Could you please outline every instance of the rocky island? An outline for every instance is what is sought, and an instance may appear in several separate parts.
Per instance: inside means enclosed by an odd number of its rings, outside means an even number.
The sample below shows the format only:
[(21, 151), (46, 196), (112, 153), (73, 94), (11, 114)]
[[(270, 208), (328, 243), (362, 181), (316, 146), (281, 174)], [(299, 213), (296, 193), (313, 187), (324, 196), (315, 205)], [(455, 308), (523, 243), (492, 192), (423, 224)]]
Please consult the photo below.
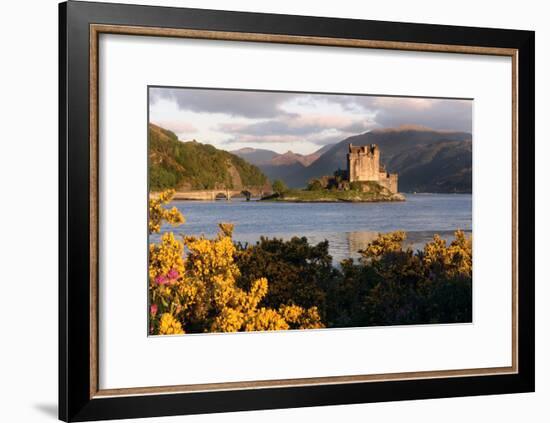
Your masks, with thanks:
[(380, 151), (376, 144), (365, 146), (354, 146), (349, 143), (349, 151), (347, 155), (347, 170), (336, 170), (332, 176), (325, 176), (310, 180), (306, 189), (288, 189), (282, 181), (274, 181), (273, 186), (273, 194), (262, 198), (263, 201), (301, 202), (371, 202), (394, 201), (405, 201), (405, 197), (398, 192), (398, 175), (388, 173), (380, 163)]

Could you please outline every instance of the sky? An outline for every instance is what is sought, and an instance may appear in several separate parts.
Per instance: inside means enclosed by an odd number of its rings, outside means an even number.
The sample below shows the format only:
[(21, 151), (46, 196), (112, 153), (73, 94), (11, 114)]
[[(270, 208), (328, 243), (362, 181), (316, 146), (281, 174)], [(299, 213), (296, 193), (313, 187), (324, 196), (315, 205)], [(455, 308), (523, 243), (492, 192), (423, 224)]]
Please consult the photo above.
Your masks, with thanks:
[(271, 150), (280, 153), (291, 151), (302, 154), (309, 154), (328, 144), (336, 143), (348, 137), (380, 128), (395, 128), (401, 126), (421, 126), (439, 130), (472, 132), (472, 100), (348, 95), (247, 91), (208, 89), (149, 87), (149, 121), (172, 131), (183, 141), (193, 140), (213, 145), (218, 148), (230, 151), (246, 147)]

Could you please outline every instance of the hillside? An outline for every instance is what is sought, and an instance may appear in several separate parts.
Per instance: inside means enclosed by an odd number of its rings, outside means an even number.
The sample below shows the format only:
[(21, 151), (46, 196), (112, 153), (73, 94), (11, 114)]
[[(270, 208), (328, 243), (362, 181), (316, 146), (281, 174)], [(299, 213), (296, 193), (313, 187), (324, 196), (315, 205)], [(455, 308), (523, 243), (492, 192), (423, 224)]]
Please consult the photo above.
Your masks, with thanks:
[(225, 151), (217, 149), (213, 145), (202, 144), (195, 141), (181, 142), (174, 133), (153, 124), (149, 124), (149, 182), (150, 190), (155, 191), (171, 188), (179, 190), (191, 190), (224, 188), (235, 189), (250, 189), (263, 187), (268, 181), (266, 176), (255, 166), (235, 155)]
[(308, 166), (311, 162), (312, 159), (300, 154), (294, 153), (291, 151), (287, 151), (287, 152), (274, 157), (270, 160), (269, 164), (277, 166), (285, 166), (293, 164), (298, 163), (302, 164), (304, 166)]
[(278, 156), (279, 154), (275, 152), (270, 150), (250, 148), (251, 147), (247, 147), (235, 150), (229, 152), (244, 159), (248, 162), (254, 165), (259, 165), (259, 164), (268, 162), (272, 159)]
[(262, 172), (272, 181), (279, 179), (283, 180), (285, 184), (291, 187), (302, 187), (302, 180), (300, 175), (305, 167), (302, 163), (297, 162), (292, 164), (284, 165), (280, 165), (262, 164), (258, 165)]
[(302, 180), (301, 173), (305, 167), (309, 166), (319, 158), (322, 154), (334, 146), (332, 145), (325, 145), (313, 153), (306, 155), (295, 153), (291, 151), (281, 154), (275, 152), (270, 150), (250, 148), (242, 148), (238, 150), (234, 150), (230, 152), (257, 166), (271, 181), (278, 179), (283, 179), (288, 186), (295, 187), (302, 187)]
[(346, 157), (349, 142), (355, 145), (377, 144), (381, 151), (381, 161), (389, 172), (397, 172), (399, 176), (399, 190), (403, 192), (471, 192), (471, 180), (472, 152), (471, 134), (462, 132), (437, 131), (426, 128), (405, 127), (401, 128), (376, 130), (348, 138), (334, 145), (309, 166), (302, 169), (297, 169), (286, 175), (278, 176), (292, 187), (304, 187), (310, 179), (332, 174), (336, 169), (346, 169)]
[(261, 168), (264, 166), (291, 166), (298, 163), (306, 167), (308, 166), (318, 159), (325, 151), (332, 147), (332, 145), (325, 145), (311, 154), (305, 155), (293, 152), (289, 150), (285, 153), (280, 154), (270, 150), (250, 148), (249, 147), (231, 151), (230, 152)]

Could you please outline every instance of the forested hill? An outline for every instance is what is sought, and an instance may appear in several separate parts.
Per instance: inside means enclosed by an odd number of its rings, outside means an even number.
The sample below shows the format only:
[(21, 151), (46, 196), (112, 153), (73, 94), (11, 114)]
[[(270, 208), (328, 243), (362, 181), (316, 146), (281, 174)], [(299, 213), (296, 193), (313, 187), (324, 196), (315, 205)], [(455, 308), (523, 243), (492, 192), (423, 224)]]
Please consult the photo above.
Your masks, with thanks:
[(235, 155), (225, 151), (216, 149), (214, 146), (200, 143), (195, 141), (181, 142), (174, 133), (153, 124), (149, 124), (149, 184), (151, 192), (171, 188), (179, 190), (196, 190), (225, 188), (238, 190), (260, 188), (268, 183), (267, 177), (255, 166)]

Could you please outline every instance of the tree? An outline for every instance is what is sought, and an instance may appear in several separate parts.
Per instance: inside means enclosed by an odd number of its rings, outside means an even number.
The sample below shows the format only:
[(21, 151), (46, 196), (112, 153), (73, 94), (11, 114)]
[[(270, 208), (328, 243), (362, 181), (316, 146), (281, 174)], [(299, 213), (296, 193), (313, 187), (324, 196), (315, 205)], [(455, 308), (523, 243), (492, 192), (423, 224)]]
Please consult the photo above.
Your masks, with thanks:
[(323, 185), (319, 179), (315, 178), (309, 181), (307, 188), (307, 190), (312, 191), (319, 191), (324, 189)]
[(273, 190), (277, 195), (282, 196), (288, 189), (288, 188), (284, 182), (282, 180), (278, 179), (273, 182), (272, 187)]
[(262, 237), (256, 245), (248, 246), (237, 250), (236, 261), (241, 272), (238, 284), (245, 289), (250, 288), (254, 280), (261, 276), (266, 277), (269, 281), (269, 290), (259, 305), (267, 307), (278, 308), (283, 305), (293, 304), (307, 308), (317, 306), (322, 318), (325, 314), (326, 288), (331, 285), (338, 272), (332, 266), (332, 258), (328, 252), (328, 240), (315, 245), (310, 245), (305, 237), (300, 238), (294, 237), (287, 241), (275, 238), (271, 239)]

